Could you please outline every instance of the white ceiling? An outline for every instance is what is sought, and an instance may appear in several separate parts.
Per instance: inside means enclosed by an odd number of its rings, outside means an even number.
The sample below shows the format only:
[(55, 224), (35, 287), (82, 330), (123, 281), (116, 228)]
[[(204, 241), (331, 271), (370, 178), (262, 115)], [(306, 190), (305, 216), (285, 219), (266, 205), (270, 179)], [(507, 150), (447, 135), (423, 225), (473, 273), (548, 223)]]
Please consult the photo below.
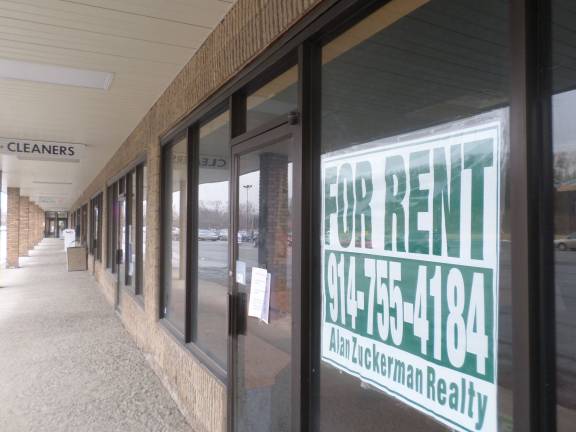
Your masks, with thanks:
[(0, 58), (110, 72), (115, 76), (108, 91), (15, 80), (0, 80), (0, 137), (87, 144), (81, 163), (72, 163), (18, 160), (13, 156), (0, 155), (0, 163), (3, 173), (3, 187), (21, 187), (21, 195), (26, 195), (47, 210), (67, 209), (97, 174), (232, 5), (234, 0), (0, 0)]

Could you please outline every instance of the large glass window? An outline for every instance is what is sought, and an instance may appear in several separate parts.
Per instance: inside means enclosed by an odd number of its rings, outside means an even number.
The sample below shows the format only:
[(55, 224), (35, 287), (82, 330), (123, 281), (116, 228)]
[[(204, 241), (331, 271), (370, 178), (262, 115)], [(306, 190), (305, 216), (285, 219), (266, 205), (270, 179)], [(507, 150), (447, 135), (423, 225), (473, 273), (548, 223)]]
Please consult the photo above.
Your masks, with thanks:
[[(90, 234), (89, 238), (90, 246), (90, 250), (96, 259), (101, 260), (102, 234), (102, 213), (101, 215), (102, 207), (102, 195), (101, 193), (91, 200), (90, 207)], [(61, 219), (58, 219), (58, 229), (59, 231), (63, 228), (60, 224)]]
[(385, 430), (395, 431), (512, 430), (512, 382), (510, 260), (508, 189), (509, 84), (508, 7), (507, 1), (445, 0), (417, 1), (393, 0), (322, 48), (322, 140), (321, 172), (322, 180), (321, 293), (319, 395), (318, 425), (320, 431)]
[(556, 333), (557, 411), (558, 432), (574, 431), (576, 416), (576, 244), (576, 124), (573, 119), (576, 108), (576, 58), (573, 53), (576, 42), (576, 5), (572, 2), (553, 0), (553, 95), (552, 99), (553, 117), (554, 208), (555, 282)]
[(136, 285), (137, 257), (138, 250), (136, 245), (137, 241), (137, 223), (136, 219), (137, 213), (137, 175), (136, 170), (134, 170), (127, 175), (127, 198), (128, 202), (127, 227), (127, 244), (126, 248), (127, 264), (127, 279), (134, 293), (136, 292)]
[(137, 245), (138, 251), (136, 257), (137, 262), (136, 269), (136, 295), (144, 295), (144, 287), (146, 240), (146, 217), (147, 195), (147, 168), (145, 164), (138, 167), (137, 172), (137, 186), (138, 190), (137, 194), (138, 206), (136, 210), (136, 224), (140, 227), (137, 231), (137, 235), (139, 238), (137, 241)]
[(199, 160), (197, 221), (198, 225), (197, 250), (197, 274), (195, 311), (192, 318), (194, 322), (193, 341), (222, 367), (226, 369), (227, 355), (227, 303), (228, 281), (228, 253), (230, 217), (229, 212), (229, 189), (230, 177), (229, 144), (230, 136), (228, 111), (200, 126), (198, 156)]
[(288, 69), (248, 95), (247, 100), (247, 130), (253, 129), (292, 111), (297, 110), (298, 99), (297, 88), (296, 84), (298, 80), (298, 70), (297, 66), (293, 66)]
[(106, 208), (107, 212), (106, 221), (106, 238), (107, 236), (106, 245), (106, 267), (114, 271), (115, 266), (114, 261), (114, 235), (113, 237), (114, 229), (114, 220), (113, 216), (114, 200), (114, 185), (112, 185), (107, 187), (106, 196)]
[(184, 336), (186, 321), (186, 278), (187, 198), (188, 176), (188, 144), (187, 139), (183, 138), (171, 146), (165, 149), (164, 160), (165, 173), (164, 212), (164, 246), (165, 250), (164, 257), (164, 265), (163, 308), (162, 315), (170, 323)]
[(6, 267), (7, 249), (7, 193), (0, 191), (0, 267)]

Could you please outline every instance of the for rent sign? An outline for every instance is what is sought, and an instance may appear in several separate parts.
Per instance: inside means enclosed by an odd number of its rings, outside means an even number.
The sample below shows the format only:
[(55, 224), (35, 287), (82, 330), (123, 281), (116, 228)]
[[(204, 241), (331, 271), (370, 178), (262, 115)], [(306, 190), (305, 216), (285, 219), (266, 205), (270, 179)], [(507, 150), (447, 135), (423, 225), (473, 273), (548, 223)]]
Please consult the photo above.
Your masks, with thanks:
[(394, 145), (370, 144), (354, 151), (325, 157), (322, 162), (323, 194), (323, 264), (322, 359), (332, 365), (365, 381), (458, 430), (473, 431), (496, 431), (497, 407), (497, 334), (499, 223), (499, 176), (500, 124), (495, 122)]

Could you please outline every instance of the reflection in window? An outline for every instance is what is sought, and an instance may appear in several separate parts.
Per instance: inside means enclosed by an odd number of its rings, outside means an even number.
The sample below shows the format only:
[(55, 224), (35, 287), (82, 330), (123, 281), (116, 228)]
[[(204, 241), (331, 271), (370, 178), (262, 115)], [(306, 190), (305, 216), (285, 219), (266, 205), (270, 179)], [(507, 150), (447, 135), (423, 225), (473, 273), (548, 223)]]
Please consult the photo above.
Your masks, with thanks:
[[(508, 105), (509, 68), (506, 61), (508, 54), (508, 6), (506, 1), (445, 0), (417, 1), (393, 0), (325, 46), (322, 51), (322, 164), (326, 171), (322, 171), (326, 231), (321, 238), (323, 267), (332, 269), (324, 279), (322, 321), (330, 323), (322, 328), (318, 424), (321, 431), (379, 430), (385, 420), (390, 431), (453, 431), (452, 420), (473, 430), (477, 421), (487, 430), (511, 430), (512, 364), (507, 177), (508, 147), (508, 109), (499, 107)], [(486, 300), (480, 312), (488, 321), (486, 343), (473, 346), (487, 348), (489, 362), (467, 368), (471, 352), (448, 350), (448, 341), (458, 339), (439, 333), (435, 341), (432, 324), (434, 303), (430, 293), (425, 298), (428, 324), (409, 320), (424, 319), (422, 310), (415, 307), (416, 276), (422, 268), (404, 261), (397, 282), (400, 289), (389, 293), (379, 285), (380, 310), (393, 318), (385, 323), (394, 326), (406, 309), (407, 319), (402, 327), (387, 327), (369, 319), (351, 316), (367, 317), (370, 275), (387, 279), (398, 270), (391, 261), (404, 253), (413, 260), (416, 254), (437, 263), (437, 256), (446, 255), (450, 246), (432, 243), (433, 228), (428, 206), (434, 205), (428, 194), (443, 176), (441, 155), (457, 167), (465, 152), (460, 147), (435, 153), (440, 167), (433, 175), (428, 152), (411, 153), (433, 139), (443, 142), (451, 135), (456, 142), (476, 139), (480, 142), (500, 143), (500, 184), (490, 183), (501, 201), (491, 200), (492, 232), (482, 234), (491, 239), (493, 263), (481, 293)], [(427, 393), (417, 388), (417, 374), (410, 385), (405, 374), (416, 365), (411, 359), (441, 365), (463, 374), (477, 373), (477, 382), (489, 383), (491, 413), (483, 418), (476, 407), (470, 412), (477, 417), (465, 419), (439, 400), (434, 409), (421, 408)], [(359, 363), (336, 364), (328, 354), (330, 345), (334, 353), (337, 337), (325, 330), (337, 326), (348, 328), (358, 325), (354, 331), (385, 345), (386, 371), (372, 376), (373, 368), (359, 379)], [(364, 300), (341, 294), (345, 286), (363, 290)], [(372, 254), (368, 258), (335, 250), (334, 244)], [(378, 169), (355, 163), (370, 152), (368, 160), (378, 162)], [(446, 241), (467, 237), (456, 230), (444, 235)], [(448, 285), (444, 279), (442, 303), (448, 311)], [(410, 192), (410, 217), (403, 213), (407, 200), (402, 194)], [(342, 282), (351, 267), (357, 276), (352, 282)], [(449, 269), (422, 265), (430, 276), (439, 268), (446, 274)], [(404, 144), (405, 155), (386, 160)], [(498, 153), (488, 153), (482, 163), (498, 158)], [(404, 302), (393, 304), (398, 293), (404, 294)], [(463, 287), (460, 299), (473, 297)], [(446, 177), (459, 176), (458, 171), (446, 171)], [(415, 235), (406, 240), (402, 228)], [(499, 322), (499, 333), (494, 335), (494, 323)], [(492, 178), (496, 177), (496, 165), (492, 165)], [(402, 376), (389, 368), (398, 366)], [(368, 197), (372, 197), (369, 219)], [(389, 228), (383, 228), (388, 214)], [(351, 311), (348, 317), (337, 311)], [(415, 168), (406, 175), (405, 167)], [(497, 282), (499, 293), (491, 288)], [(373, 354), (371, 343), (365, 346)], [(471, 218), (479, 215), (471, 210)]]
[[(257, 294), (252, 291), (252, 282), (256, 268), (265, 269), (269, 279), (269, 303), (260, 316), (248, 316), (246, 334), (238, 337), (239, 364), (235, 377), (236, 393), (234, 402), (238, 420), (235, 430), (243, 432), (291, 431), (291, 384), (293, 377), (292, 348), (292, 336), (293, 268), (292, 263), (293, 193), (293, 154), (294, 142), (290, 136), (281, 140), (272, 142), (240, 157), (238, 165), (238, 210), (239, 214), (237, 238), (238, 242), (238, 261), (245, 264), (245, 284), (237, 283), (237, 289), (250, 301), (251, 296)], [(252, 415), (256, 407), (260, 415)]]
[(129, 202), (128, 211), (128, 219), (126, 255), (127, 259), (127, 279), (131, 285), (133, 291), (135, 294), (136, 270), (136, 256), (137, 252), (136, 245), (136, 235), (137, 223), (136, 219), (137, 213), (137, 174), (135, 170), (128, 175), (128, 184), (129, 188), (128, 195)]
[(0, 191), (0, 267), (4, 267), (6, 265), (7, 249), (7, 193)]
[(574, 57), (574, 35), (576, 31), (576, 9), (572, 2), (553, 0), (553, 83), (554, 95), (552, 100), (553, 116), (554, 186), (554, 225), (556, 305), (556, 339), (557, 403), (557, 417), (558, 431), (563, 432), (573, 431), (576, 417), (576, 252), (576, 124), (573, 119), (576, 108), (576, 75)]
[[(113, 273), (115, 268), (114, 259), (114, 239), (113, 235), (114, 229), (113, 210), (114, 200), (113, 196), (114, 192), (113, 192), (115, 185), (110, 185), (112, 186), (108, 186), (106, 193), (106, 209), (107, 213), (106, 218), (106, 267), (109, 268)], [(72, 225), (74, 226), (75, 222), (73, 217)]]
[(147, 166), (143, 165), (139, 169), (140, 182), (141, 186), (140, 221), (142, 227), (140, 231), (141, 239), (139, 243), (140, 253), (138, 256), (139, 262), (139, 278), (137, 286), (137, 294), (143, 295), (144, 293), (145, 263), (146, 251), (146, 228), (147, 224), (146, 217), (148, 189), (147, 176)]
[(229, 189), (230, 168), (229, 153), (229, 115), (227, 111), (200, 127), (199, 156), (198, 212), (197, 275), (197, 297), (195, 314), (192, 318), (195, 322), (194, 342), (222, 367), (226, 370), (227, 356), (227, 297), (228, 287)]
[(165, 221), (165, 229), (169, 229), (164, 240), (167, 253), (163, 256), (165, 260), (164, 299), (164, 308), (163, 315), (183, 336), (185, 332), (186, 279), (186, 253), (187, 191), (187, 162), (188, 158), (187, 139), (182, 139), (174, 145), (166, 150), (165, 156), (166, 172), (167, 177), (166, 186)]
[(247, 97), (247, 130), (253, 129), (292, 111), (296, 110), (298, 101), (297, 90), (298, 71), (296, 66), (294, 66), (273, 79)]

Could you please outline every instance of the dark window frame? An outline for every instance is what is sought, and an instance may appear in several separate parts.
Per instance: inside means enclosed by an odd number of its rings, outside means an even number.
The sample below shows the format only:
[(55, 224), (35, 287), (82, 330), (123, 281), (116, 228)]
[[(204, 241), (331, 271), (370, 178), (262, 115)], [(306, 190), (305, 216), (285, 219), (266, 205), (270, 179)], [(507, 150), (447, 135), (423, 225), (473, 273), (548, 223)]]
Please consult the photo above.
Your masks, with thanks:
[(90, 200), (89, 223), (89, 252), (96, 260), (101, 261), (102, 259), (102, 223), (103, 219), (102, 210), (102, 201), (103, 193), (99, 192)]
[[(143, 239), (142, 230), (143, 226), (142, 211), (142, 203), (144, 179), (143, 174), (147, 161), (145, 157), (141, 156), (134, 162), (108, 181), (106, 189), (107, 209), (106, 215), (107, 223), (107, 270), (116, 276), (118, 268), (117, 243), (118, 245), (119, 211), (118, 203), (120, 198), (125, 200), (126, 210), (126, 227), (123, 242), (125, 256), (123, 261), (125, 280), (121, 287), (134, 297), (140, 306), (144, 308), (144, 292), (143, 287), (144, 283), (143, 258)], [(135, 219), (135, 233), (134, 244), (136, 261), (133, 276), (129, 276), (129, 258), (126, 254), (129, 242), (129, 228), (131, 221), (132, 212), (136, 212)], [(132, 186), (133, 181), (136, 181), (135, 196)], [(135, 202), (136, 207), (132, 208)], [(134, 194), (134, 201), (132, 199)]]
[[(172, 231), (172, 152), (175, 145), (185, 138), (188, 158), (187, 175), (187, 212), (190, 208), (189, 196), (190, 192), (190, 155), (191, 147), (188, 128), (176, 134), (169, 142), (164, 144), (161, 150), (161, 165), (160, 174), (161, 178), (160, 197), (161, 208), (160, 215), (161, 236), (160, 247), (160, 284), (158, 317), (161, 323), (180, 343), (185, 344), (189, 342), (190, 334), (190, 326), (188, 309), (191, 298), (190, 289), (189, 256), (187, 256), (186, 263), (185, 290), (185, 313), (184, 334), (169, 320), (165, 311), (167, 306), (167, 287), (172, 288), (171, 272), (167, 272), (167, 268), (171, 268), (172, 250), (171, 241)], [(187, 223), (186, 253), (189, 254), (189, 243), (190, 229)]]
[(107, 237), (106, 246), (106, 268), (112, 273), (114, 273), (114, 261), (113, 234), (112, 236), (113, 230), (113, 194), (114, 196), (113, 190), (114, 186), (109, 184), (106, 188), (106, 239)]
[(145, 222), (143, 218), (144, 180), (144, 168), (146, 164), (145, 162), (140, 164), (136, 167), (136, 210), (136, 220), (135, 218), (136, 226), (135, 230), (136, 232), (136, 257), (135, 280), (135, 296), (144, 298), (144, 271), (143, 267), (144, 257), (144, 240), (143, 231), (145, 226)]

